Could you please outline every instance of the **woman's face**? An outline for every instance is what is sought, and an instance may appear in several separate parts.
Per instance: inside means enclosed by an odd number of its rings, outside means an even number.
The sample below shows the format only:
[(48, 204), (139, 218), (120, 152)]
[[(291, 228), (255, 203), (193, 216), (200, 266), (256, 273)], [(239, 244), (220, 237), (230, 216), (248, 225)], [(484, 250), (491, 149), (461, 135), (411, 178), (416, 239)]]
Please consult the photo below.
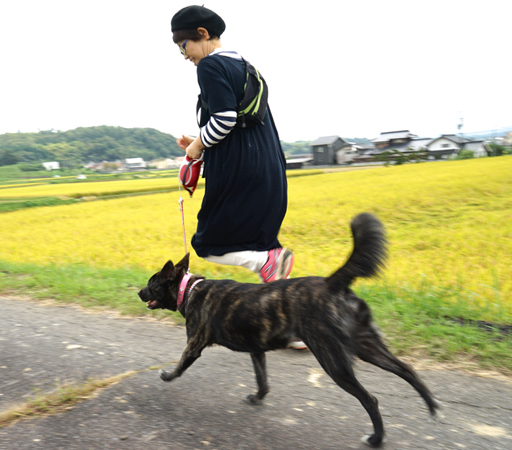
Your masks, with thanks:
[(205, 40), (203, 39), (198, 41), (194, 41), (189, 39), (179, 43), (178, 44), (185, 60), (190, 60), (193, 64), (197, 66), (198, 62), (209, 53), (205, 53)]
[(196, 67), (200, 60), (205, 57), (217, 48), (221, 46), (219, 38), (212, 38), (211, 40), (208, 31), (204, 28), (201, 27), (197, 29), (198, 33), (201, 36), (199, 40), (186, 39), (178, 43), (179, 48), (186, 60), (190, 60)]

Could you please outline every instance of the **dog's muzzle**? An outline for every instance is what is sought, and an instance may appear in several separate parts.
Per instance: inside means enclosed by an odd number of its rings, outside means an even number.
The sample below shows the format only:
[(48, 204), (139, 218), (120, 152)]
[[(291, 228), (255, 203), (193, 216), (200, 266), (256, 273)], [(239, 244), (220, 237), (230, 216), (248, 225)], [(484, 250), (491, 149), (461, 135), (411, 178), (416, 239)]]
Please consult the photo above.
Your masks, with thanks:
[(145, 302), (148, 309), (152, 310), (162, 308), (162, 306), (155, 300), (151, 300), (150, 295), (147, 289), (148, 288), (146, 288), (139, 291), (138, 295), (141, 300), (141, 301)]

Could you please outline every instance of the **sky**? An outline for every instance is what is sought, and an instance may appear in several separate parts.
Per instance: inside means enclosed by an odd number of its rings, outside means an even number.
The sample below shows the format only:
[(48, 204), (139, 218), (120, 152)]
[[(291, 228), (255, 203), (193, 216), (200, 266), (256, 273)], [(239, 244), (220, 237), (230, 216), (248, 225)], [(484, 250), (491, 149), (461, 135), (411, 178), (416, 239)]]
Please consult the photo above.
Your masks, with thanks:
[[(512, 3), (508, 0), (467, 1), (451, 0), (350, 0), (319, 0), (304, 2), (281, 0), (201, 0), (225, 20), (227, 27), (221, 39), (223, 47), (237, 51), (259, 69), (269, 84), (269, 104), (282, 140), (292, 142), (332, 135), (373, 138), (386, 131), (406, 130), (423, 137), (432, 137), (455, 132), (462, 116), (466, 133), (512, 126), (511, 47), (510, 19), (512, 15)], [(177, 136), (198, 134), (195, 107), (199, 92), (195, 65), (184, 60), (172, 39), (170, 20), (178, 10), (193, 3), (172, 0), (0, 0), (0, 132), (34, 132), (53, 129), (62, 131), (91, 126), (149, 127)]]

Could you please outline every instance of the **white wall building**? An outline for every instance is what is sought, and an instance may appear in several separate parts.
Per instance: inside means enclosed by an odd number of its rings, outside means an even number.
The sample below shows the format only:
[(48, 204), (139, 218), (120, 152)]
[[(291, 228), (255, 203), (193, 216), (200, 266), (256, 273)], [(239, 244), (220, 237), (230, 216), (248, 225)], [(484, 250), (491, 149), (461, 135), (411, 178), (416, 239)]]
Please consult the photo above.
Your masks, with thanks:
[(456, 157), (462, 150), (467, 150), (473, 152), (474, 157), (483, 157), (488, 156), (491, 150), (487, 144), (482, 140), (473, 140), (455, 135), (442, 135), (428, 143), (426, 147), (429, 159), (444, 159)]
[(60, 168), (60, 163), (58, 162), (43, 162), (42, 164), (45, 169), (49, 171), (50, 170), (59, 170)]

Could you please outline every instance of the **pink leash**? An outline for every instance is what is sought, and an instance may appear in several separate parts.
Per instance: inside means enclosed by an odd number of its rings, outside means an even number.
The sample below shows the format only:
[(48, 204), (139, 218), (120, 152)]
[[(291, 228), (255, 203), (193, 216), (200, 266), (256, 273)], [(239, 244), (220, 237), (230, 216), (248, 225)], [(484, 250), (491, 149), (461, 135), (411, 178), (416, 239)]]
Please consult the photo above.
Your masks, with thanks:
[[(185, 297), (185, 290), (188, 282), (193, 274), (187, 272), (181, 281), (178, 293), (177, 302), (177, 310), (181, 305)], [(182, 219), (182, 224), (183, 234), (184, 240), (185, 254), (187, 254), (187, 246), (185, 229), (184, 218), (183, 199), (181, 196), (181, 186), (180, 189), (180, 195), (179, 202)], [(192, 285), (189, 290), (189, 294), (193, 289), (199, 282), (203, 281), (203, 278), (195, 281)]]
[(184, 240), (185, 254), (187, 254), (187, 246), (185, 229), (184, 218), (183, 202), (184, 202), (183, 198), (181, 196), (181, 187), (180, 190), (180, 195), (179, 202), (182, 220), (182, 224), (183, 234)]
[[(192, 275), (192, 274), (187, 271), (187, 274), (183, 278), (180, 284), (177, 301), (177, 308), (179, 308), (184, 299), (185, 289), (188, 282)], [(184, 218), (183, 199), (181, 196), (181, 186), (180, 188), (180, 195), (179, 202), (182, 220), (182, 225), (184, 242), (185, 254), (187, 254), (187, 246), (185, 229)]]
[[(177, 300), (177, 310), (183, 301), (186, 287), (187, 284), (192, 275), (187, 270), (187, 274), (183, 278), (180, 284)], [(181, 196), (181, 186), (179, 185), (180, 196), (179, 201), (180, 208), (182, 220), (182, 226), (184, 242), (185, 254), (187, 254), (187, 246), (185, 229), (184, 218), (183, 199)]]

